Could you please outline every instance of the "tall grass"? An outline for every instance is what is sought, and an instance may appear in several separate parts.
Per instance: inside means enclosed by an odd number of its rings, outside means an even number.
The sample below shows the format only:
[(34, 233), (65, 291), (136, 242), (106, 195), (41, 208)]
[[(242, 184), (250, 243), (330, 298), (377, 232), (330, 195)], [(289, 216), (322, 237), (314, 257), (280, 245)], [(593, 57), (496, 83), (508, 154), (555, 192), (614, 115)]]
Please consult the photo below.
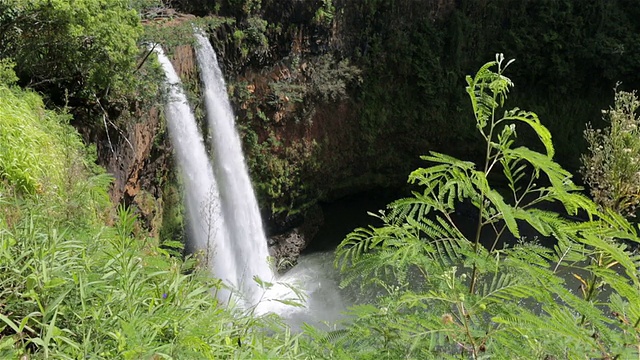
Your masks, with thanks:
[[(42, 101), (38, 95), (32, 92), (13, 89), (0, 84), (0, 118), (2, 122), (0, 131), (0, 177), (8, 181), (20, 191), (31, 194), (54, 190), (62, 184), (64, 165), (63, 161), (66, 150), (64, 145), (70, 145), (66, 135), (71, 131), (62, 124), (69, 120), (67, 115), (45, 110)], [(45, 183), (52, 187), (46, 188)]]

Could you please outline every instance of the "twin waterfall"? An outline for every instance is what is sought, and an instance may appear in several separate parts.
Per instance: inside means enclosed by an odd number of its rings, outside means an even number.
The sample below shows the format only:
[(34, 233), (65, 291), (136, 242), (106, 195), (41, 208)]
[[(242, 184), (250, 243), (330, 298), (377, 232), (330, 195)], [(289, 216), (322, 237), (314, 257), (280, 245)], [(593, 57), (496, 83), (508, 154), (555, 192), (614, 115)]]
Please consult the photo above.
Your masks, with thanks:
[[(169, 60), (160, 48), (155, 49), (167, 79), (169, 99), (166, 104), (167, 125), (183, 177), (186, 196), (185, 200), (190, 232), (189, 251), (202, 253), (202, 257), (216, 277), (221, 279), (234, 290), (234, 298), (246, 306), (256, 305), (263, 295), (263, 289), (254, 281), (256, 277), (267, 282), (273, 281), (274, 274), (267, 260), (269, 255), (259, 211), (242, 152), (240, 139), (235, 127), (234, 116), (227, 96), (226, 87), (214, 50), (208, 40), (200, 34), (196, 34), (198, 45), (196, 49), (197, 59), (202, 81), (213, 155), (211, 160), (192, 111), (188, 103), (178, 76)], [(225, 302), (230, 301), (231, 293), (227, 291), (218, 291), (218, 298)]]

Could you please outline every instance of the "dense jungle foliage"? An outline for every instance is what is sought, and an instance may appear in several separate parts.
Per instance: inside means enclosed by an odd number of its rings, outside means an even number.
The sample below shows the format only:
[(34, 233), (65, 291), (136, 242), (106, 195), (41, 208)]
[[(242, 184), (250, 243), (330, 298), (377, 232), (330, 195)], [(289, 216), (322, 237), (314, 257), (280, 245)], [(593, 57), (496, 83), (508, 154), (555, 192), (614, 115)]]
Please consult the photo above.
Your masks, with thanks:
[[(345, 20), (342, 24), (346, 40), (340, 50), (348, 56), (355, 58), (366, 74), (357, 102), (361, 105), (360, 116), (363, 130), (367, 132), (372, 152), (397, 137), (406, 146), (394, 146), (404, 156), (413, 158), (427, 147), (438, 150), (451, 149), (462, 156), (479, 149), (472, 145), (479, 142), (473, 127), (462, 120), (469, 109), (463, 93), (458, 90), (464, 77), (496, 52), (507, 52), (521, 63), (514, 71), (512, 77), (520, 88), (515, 98), (521, 105), (535, 108), (548, 122), (549, 129), (556, 135), (559, 157), (565, 165), (577, 170), (579, 163), (578, 158), (584, 147), (579, 129), (590, 119), (597, 118), (600, 110), (610, 103), (611, 91), (617, 81), (624, 81), (622, 89), (634, 89), (638, 87), (639, 34), (638, 9), (635, 2), (590, 0), (585, 1), (555, 0), (527, 1), (509, 0), (489, 1), (454, 1), (422, 2), (398, 0), (344, 2), (342, 16)], [(429, 138), (429, 144), (416, 139)], [(390, 158), (399, 158), (393, 153)]]
[[(105, 135), (117, 138), (127, 124), (136, 120), (136, 110), (146, 111), (157, 99), (158, 89), (150, 79), (152, 74), (135, 69), (146, 60), (135, 43), (162, 42), (169, 51), (188, 43), (193, 21), (210, 32), (224, 67), (263, 212), (277, 222), (308, 207), (317, 201), (376, 186), (402, 186), (404, 174), (419, 165), (418, 158), (426, 150), (450, 150), (459, 156), (481, 153), (480, 142), (472, 126), (460, 119), (470, 110), (460, 86), (464, 77), (496, 52), (510, 53), (523, 64), (511, 75), (521, 88), (514, 100), (525, 106), (537, 109), (555, 135), (561, 164), (576, 172), (586, 145), (579, 130), (611, 103), (613, 89), (620, 80), (619, 90), (631, 90), (640, 87), (639, 14), (633, 0), (547, 0), (533, 1), (503, 0), (487, 2), (392, 0), (255, 1), (140, 0), (129, 2), (82, 1), (65, 10), (65, 1), (52, 2), (13, 0), (3, 2), (0, 18), (0, 58), (14, 58), (21, 84), (44, 93), (46, 102), (68, 107), (85, 139), (97, 143), (100, 160), (112, 152)], [(185, 82), (197, 100), (197, 74), (192, 70)], [(185, 22), (176, 9), (202, 16)], [(523, 132), (521, 136), (536, 144), (533, 132)]]
[[(625, 90), (639, 86), (640, 11), (632, 0), (532, 1), (501, 0), (492, 2), (384, 0), (261, 1), (257, 0), (195, 1), (11, 0), (0, 2), (0, 358), (47, 359), (388, 358), (623, 359), (640, 356), (640, 282), (636, 224), (628, 222), (638, 203), (637, 96)], [(192, 32), (192, 21), (209, 32), (223, 58), (257, 188), (269, 213), (293, 214), (339, 187), (355, 189), (405, 176), (419, 153), (432, 165), (411, 172), (412, 196), (395, 202), (378, 215), (385, 225), (356, 230), (340, 245), (336, 262), (344, 274), (344, 285), (359, 285), (366, 301), (356, 306), (338, 330), (326, 332), (308, 326), (296, 334), (274, 314), (264, 315), (218, 303), (212, 293), (222, 285), (180, 252), (180, 210), (167, 211), (164, 247), (137, 214), (142, 210), (110, 202), (109, 191), (114, 178), (98, 165), (117, 152), (115, 139), (142, 113), (161, 105), (160, 78), (146, 45), (157, 41), (178, 57)], [(331, 135), (309, 136), (327, 116), (324, 109), (343, 105), (348, 119), (324, 130)], [(575, 170), (585, 146), (582, 172), (595, 201), (588, 198), (563, 165)], [(606, 116), (608, 127), (597, 122), (617, 80), (624, 80)], [(500, 55), (473, 75), (464, 77), (502, 49), (519, 60), (513, 65)], [(198, 99), (197, 76), (187, 68), (183, 74), (192, 98)], [(463, 230), (458, 221), (471, 208), (477, 227)], [(539, 112), (504, 107), (513, 83), (519, 85), (508, 101)], [(181, 16), (169, 5), (207, 17), (196, 19)], [(153, 142), (170, 149), (161, 130)], [(172, 178), (160, 172), (157, 181), (166, 186)], [(172, 184), (172, 195), (179, 204), (179, 185)]]

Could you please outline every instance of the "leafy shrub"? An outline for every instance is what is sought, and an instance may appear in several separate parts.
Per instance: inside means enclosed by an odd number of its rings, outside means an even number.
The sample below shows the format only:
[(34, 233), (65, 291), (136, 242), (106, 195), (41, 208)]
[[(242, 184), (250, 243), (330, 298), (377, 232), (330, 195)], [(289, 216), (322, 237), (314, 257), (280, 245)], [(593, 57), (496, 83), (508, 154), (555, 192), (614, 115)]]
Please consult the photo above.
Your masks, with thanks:
[(0, 84), (11, 85), (15, 83), (18, 79), (14, 71), (15, 63), (9, 59), (0, 59)]
[[(500, 111), (513, 84), (503, 73), (509, 64), (500, 56), (483, 66), (474, 77), (467, 76), (467, 93), (471, 101), (477, 129), (486, 142), (486, 154), (478, 170), (476, 164), (434, 152), (423, 158), (435, 165), (412, 172), (409, 181), (422, 187), (413, 196), (390, 204), (387, 211), (378, 215), (385, 226), (356, 229), (338, 247), (336, 262), (345, 274), (343, 286), (357, 280), (378, 286), (381, 295), (369, 304), (352, 309), (353, 320), (346, 329), (321, 336), (318, 350), (328, 358), (481, 358), (504, 359), (581, 358), (632, 358), (638, 356), (637, 344), (640, 337), (640, 279), (638, 275), (638, 257), (618, 240), (639, 241), (632, 227), (618, 214), (599, 210), (596, 204), (581, 194), (568, 172), (553, 161), (554, 150), (549, 132), (540, 122), (535, 113), (518, 109)], [(517, 131), (519, 125), (527, 125), (537, 134), (545, 150), (538, 153), (525, 147), (515, 147)], [(456, 214), (463, 202), (473, 206), (477, 212), (475, 230), (463, 230)], [(554, 240), (553, 247), (544, 247), (520, 237), (525, 225)], [(508, 187), (498, 188), (490, 185), (499, 174)], [(502, 243), (508, 234), (521, 241), (510, 245)], [(562, 204), (563, 212), (549, 210), (552, 203)]]
[(241, 14), (245, 16), (248, 16), (257, 12), (261, 10), (261, 1), (253, 0), (229, 0), (228, 2), (231, 9), (233, 13)]
[(72, 2), (57, 0), (10, 0), (5, 6), (11, 15), (0, 18), (0, 26), (4, 29), (0, 36), (0, 57), (12, 57), (17, 64), (16, 71), (22, 80), (27, 81), (33, 86), (57, 86), (60, 92), (67, 91), (71, 97), (90, 98), (95, 93), (102, 96), (109, 87), (131, 87), (131, 73), (134, 69), (138, 48), (136, 42), (142, 30), (137, 12), (129, 8), (129, 2), (124, 0), (80, 0)]
[(610, 125), (604, 129), (594, 129), (588, 124), (584, 134), (589, 146), (588, 154), (582, 156), (583, 167), (582, 171), (586, 183), (590, 186), (591, 194), (599, 205), (609, 208), (626, 216), (634, 216), (636, 208), (640, 201), (640, 128), (640, 120), (636, 113), (640, 103), (635, 92), (616, 91), (614, 108), (602, 112)]
[(317, 9), (313, 18), (313, 22), (320, 25), (323, 24), (329, 26), (333, 20), (336, 9), (331, 0), (322, 0), (322, 5)]
[(311, 86), (311, 95), (324, 102), (334, 102), (346, 98), (348, 85), (360, 82), (360, 70), (356, 67), (350, 64), (347, 58), (337, 62), (331, 54), (326, 54), (321, 56), (315, 61), (310, 63), (310, 67), (306, 70), (306, 74), (310, 80)]
[(254, 51), (259, 53), (260, 56), (266, 56), (269, 51), (269, 43), (268, 39), (266, 35), (267, 30), (268, 22), (258, 17), (251, 17), (247, 19), (247, 28), (245, 31), (247, 34), (248, 40), (252, 41), (252, 48), (255, 49)]

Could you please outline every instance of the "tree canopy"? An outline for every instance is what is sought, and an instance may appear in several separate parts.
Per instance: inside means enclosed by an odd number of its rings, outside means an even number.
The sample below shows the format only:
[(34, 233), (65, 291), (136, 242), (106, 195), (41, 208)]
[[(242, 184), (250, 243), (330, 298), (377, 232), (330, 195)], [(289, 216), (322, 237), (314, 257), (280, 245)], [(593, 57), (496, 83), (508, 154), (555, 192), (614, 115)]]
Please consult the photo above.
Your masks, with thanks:
[(137, 42), (142, 30), (137, 12), (129, 7), (128, 1), (120, 0), (9, 0), (0, 4), (0, 58), (12, 58), (16, 64), (15, 70), (23, 85), (38, 89), (50, 89), (59, 96), (86, 98), (103, 95), (112, 87), (127, 86), (135, 66), (136, 56), (138, 52)]

